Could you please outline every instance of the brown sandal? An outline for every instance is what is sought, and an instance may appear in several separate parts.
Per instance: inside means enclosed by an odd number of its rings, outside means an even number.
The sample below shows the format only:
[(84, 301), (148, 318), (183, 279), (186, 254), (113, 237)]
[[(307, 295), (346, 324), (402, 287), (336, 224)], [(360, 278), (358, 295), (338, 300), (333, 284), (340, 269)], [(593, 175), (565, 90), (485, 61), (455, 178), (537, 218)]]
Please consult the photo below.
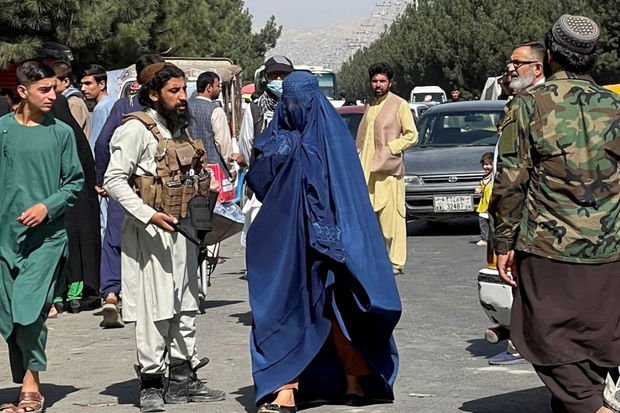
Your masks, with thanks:
[(17, 408), (22, 411), (26, 413), (42, 413), (44, 408), (44, 398), (40, 392), (22, 392), (20, 395), (20, 399)]
[(5, 403), (1, 405), (0, 406), (0, 413), (15, 413), (18, 411), (18, 407), (13, 403)]

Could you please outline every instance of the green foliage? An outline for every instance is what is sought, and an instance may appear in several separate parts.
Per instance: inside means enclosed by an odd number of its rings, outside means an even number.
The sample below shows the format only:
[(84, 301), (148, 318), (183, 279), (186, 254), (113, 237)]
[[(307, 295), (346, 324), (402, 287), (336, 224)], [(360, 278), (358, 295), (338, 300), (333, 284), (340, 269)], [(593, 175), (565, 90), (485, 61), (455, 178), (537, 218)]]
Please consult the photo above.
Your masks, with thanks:
[(37, 50), (41, 47), (41, 43), (40, 39), (28, 36), (23, 36), (23, 35), (17, 38), (15, 43), (11, 43), (0, 41), (0, 68), (6, 67), (13, 63), (35, 55)]
[(596, 80), (603, 84), (613, 84), (620, 83), (620, 11), (616, 0), (601, 0), (592, 4), (593, 11), (592, 16), (600, 24), (602, 31), (602, 36), (599, 45), (599, 52), (598, 63), (593, 74)]
[(413, 87), (419, 85), (437, 85), (447, 90), (456, 87), (460, 88), (466, 98), (478, 97), (488, 76), (500, 75), (514, 46), (527, 41), (544, 41), (544, 36), (556, 19), (563, 13), (586, 15), (594, 19), (602, 28), (598, 64), (593, 74), (600, 83), (620, 83), (620, 62), (618, 58), (620, 43), (620, 15), (615, 0), (524, 0), (516, 2), (498, 2), (494, 0), (423, 0), (418, 2), (418, 8), (409, 7), (401, 17), (376, 41), (369, 47), (355, 53), (342, 67), (339, 74), (339, 87), (349, 96), (363, 97), (369, 94), (367, 67), (378, 61), (384, 61), (392, 65), (395, 71), (394, 82), (395, 92), (406, 98)]
[(0, 5), (0, 68), (4, 67), (13, 62), (32, 57), (43, 41), (53, 38), (55, 32), (54, 23), (61, 20), (67, 20), (74, 10), (77, 2), (60, 0), (40, 1), (33, 0), (15, 1), (1, 0)]
[(258, 33), (252, 33), (252, 18), (242, 0), (24, 0), (20, 1), (0, 0), (0, 69), (11, 63), (34, 57), (42, 42), (53, 41), (69, 46), (81, 67), (94, 63), (99, 63), (110, 69), (128, 66), (144, 53), (157, 53), (170, 56), (220, 56), (229, 58), (246, 69), (246, 73), (250, 73), (262, 63), (266, 51), (275, 46), (282, 27), (277, 25), (273, 16)]

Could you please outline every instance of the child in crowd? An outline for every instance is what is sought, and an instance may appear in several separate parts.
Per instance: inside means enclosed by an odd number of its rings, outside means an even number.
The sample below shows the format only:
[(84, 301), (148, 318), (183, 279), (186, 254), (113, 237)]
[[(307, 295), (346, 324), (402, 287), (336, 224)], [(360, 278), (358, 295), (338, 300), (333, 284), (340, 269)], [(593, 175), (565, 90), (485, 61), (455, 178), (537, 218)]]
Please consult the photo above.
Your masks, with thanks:
[(481, 194), (481, 198), (476, 211), (479, 215), (479, 222), (481, 235), (481, 239), (475, 244), (479, 246), (486, 246), (489, 239), (489, 220), (488, 209), (491, 196), (493, 171), (493, 164), (494, 154), (491, 152), (487, 152), (482, 155), (480, 162), (485, 173), (482, 180), (481, 179), (480, 184), (475, 190), (475, 194)]

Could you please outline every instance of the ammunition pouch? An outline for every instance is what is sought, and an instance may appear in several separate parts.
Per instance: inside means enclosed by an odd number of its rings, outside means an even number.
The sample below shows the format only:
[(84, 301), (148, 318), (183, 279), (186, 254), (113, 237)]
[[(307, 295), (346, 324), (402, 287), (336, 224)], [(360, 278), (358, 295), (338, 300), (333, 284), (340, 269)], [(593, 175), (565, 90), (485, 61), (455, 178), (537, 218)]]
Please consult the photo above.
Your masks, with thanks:
[(184, 218), (188, 216), (188, 209), (191, 202), (196, 197), (208, 200), (211, 179), (209, 173), (205, 173), (200, 175), (185, 175), (180, 177), (180, 179), (167, 179), (151, 176), (136, 176), (132, 179), (135, 190), (144, 203), (158, 211), (162, 211), (179, 219)]
[(190, 223), (192, 227), (199, 231), (211, 231), (213, 228), (211, 221), (212, 213), (211, 203), (208, 197), (201, 195), (197, 195), (190, 200), (188, 206)]
[(182, 214), (182, 206), (184, 187), (183, 183), (180, 181), (170, 181), (163, 185), (162, 186), (162, 202), (160, 208), (162, 210), (166, 213), (177, 218), (184, 217)]
[(124, 122), (133, 119), (140, 121), (153, 135), (158, 142), (156, 158), (157, 164), (156, 176), (133, 176), (130, 182), (144, 203), (158, 211), (162, 211), (179, 219), (187, 217), (190, 201), (198, 195), (208, 199), (211, 182), (210, 172), (202, 167), (206, 162), (206, 154), (203, 141), (191, 139), (186, 133), (177, 138), (171, 139), (165, 139), (162, 135), (155, 120), (145, 112), (133, 112), (124, 116)]
[(192, 198), (188, 204), (187, 209), (188, 217), (179, 219), (178, 223), (173, 225), (176, 231), (178, 232), (201, 249), (205, 248), (205, 243), (206, 235), (213, 230), (212, 219), (213, 212), (217, 199), (217, 192), (210, 191), (209, 196), (197, 195)]
[(156, 209), (158, 205), (161, 205), (162, 195), (160, 180), (158, 177), (150, 176), (134, 176), (130, 183), (134, 188), (135, 191), (140, 197), (144, 203)]

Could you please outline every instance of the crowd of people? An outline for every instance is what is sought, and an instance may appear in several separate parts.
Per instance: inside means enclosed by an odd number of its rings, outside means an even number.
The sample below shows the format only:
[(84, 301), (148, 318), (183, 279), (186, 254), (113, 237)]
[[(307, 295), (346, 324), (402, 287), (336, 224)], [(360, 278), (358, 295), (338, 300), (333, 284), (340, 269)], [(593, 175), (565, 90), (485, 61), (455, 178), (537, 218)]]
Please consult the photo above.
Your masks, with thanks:
[[(208, 387), (197, 372), (209, 362), (198, 355), (196, 339), (199, 251), (194, 242), (203, 236), (212, 210), (211, 174), (207, 165), (216, 165), (232, 181), (242, 167), (249, 190), (244, 231), (249, 301), (253, 318), (249, 344), (258, 413), (293, 413), (301, 403), (336, 403), (355, 406), (393, 401), (399, 359), (393, 333), (402, 312), (395, 276), (403, 273), (407, 256), (403, 151), (417, 143), (417, 132), (408, 103), (390, 91), (394, 70), (386, 63), (374, 63), (367, 71), (373, 98), (366, 106), (355, 142), (312, 74), (296, 70), (285, 56), (273, 56), (265, 62), (266, 90), (247, 106), (239, 136), (233, 136), (226, 115), (217, 101), (221, 87), (219, 74), (207, 70), (197, 78), (197, 97), (188, 100), (185, 72), (157, 55), (143, 55), (136, 63), (138, 93), (116, 101), (108, 95), (106, 71), (95, 64), (83, 72), (78, 91), (70, 64), (29, 60), (17, 66), (17, 103), (0, 98), (5, 116), (0, 117), (0, 220), (0, 332), (8, 345), (12, 379), (22, 385), (17, 401), (0, 405), (0, 413), (42, 412), (46, 406), (38, 375), (46, 369), (46, 318), (103, 305), (102, 328), (116, 328), (135, 323), (140, 411), (163, 412), (167, 404), (213, 402), (226, 398), (224, 391)], [(587, 74), (595, 62), (599, 27), (587, 17), (563, 15), (546, 34), (545, 45), (525, 42), (513, 49), (502, 84), (508, 99), (495, 154), (485, 154), (480, 161), (486, 173), (479, 190), (485, 200), (479, 208), (482, 241), (494, 244), (501, 280), (515, 289), (508, 358), (528, 360), (551, 392), (553, 413), (619, 413), (618, 388), (620, 302), (615, 297), (620, 258), (620, 96), (598, 86)], [(452, 101), (462, 100), (457, 89), (452, 91)]]
[[(310, 73), (294, 73), (292, 61), (279, 55), (265, 61), (267, 90), (248, 106), (238, 144), (234, 145), (226, 116), (218, 102), (220, 79), (216, 72), (203, 72), (197, 79), (197, 97), (187, 99), (185, 72), (156, 55), (144, 55), (135, 63), (140, 87), (137, 94), (115, 101), (107, 94), (105, 71), (99, 66), (88, 67), (81, 78), (81, 93), (73, 84), (72, 67), (64, 62), (25, 61), (17, 67), (19, 105), (3, 118), (5, 155), (0, 165), (3, 181), (16, 176), (35, 178), (40, 185), (8, 185), (2, 195), (2, 218), (19, 217), (7, 230), (3, 252), (3, 335), (9, 344), (13, 380), (23, 386), (17, 402), (1, 405), (1, 412), (42, 412), (45, 401), (39, 386), (39, 372), (46, 370), (46, 319), (66, 310), (73, 313), (103, 304), (102, 328), (123, 327), (126, 322), (135, 323), (140, 411), (164, 411), (165, 404), (223, 400), (225, 392), (207, 387), (196, 372), (209, 361), (198, 356), (195, 337), (198, 302), (198, 250), (179, 229), (180, 224), (203, 217), (200, 202), (210, 196), (210, 177), (205, 165), (216, 164), (233, 180), (235, 175), (234, 161), (249, 170), (247, 182), (260, 212), (247, 233), (248, 281), (255, 326), (252, 337), (255, 371), (256, 397), (261, 412), (295, 412), (296, 400), (330, 399), (353, 405), (391, 401), (398, 363), (392, 332), (400, 316), (400, 302), (387, 249), (375, 247), (386, 243), (375, 220), (360, 162), (355, 176), (348, 165), (359, 157), (348, 131)], [(281, 246), (280, 250), (291, 248), (291, 260), (299, 270), (291, 272), (290, 265), (276, 269), (261, 248), (290, 239), (281, 233), (290, 232), (298, 242)], [(277, 306), (265, 285), (270, 278), (274, 289), (292, 288), (290, 297), (303, 297), (303, 306), (291, 299)], [(384, 79), (376, 97), (399, 99), (388, 93), (392, 70), (384, 65), (370, 74)], [(329, 166), (344, 178), (336, 189), (318, 172)], [(416, 140), (413, 122), (409, 119), (406, 141), (395, 150), (397, 154)], [(51, 160), (35, 166), (38, 145)], [(299, 208), (295, 214), (281, 214), (294, 198)], [(28, 133), (33, 146), (25, 148), (16, 143)], [(402, 135), (400, 126), (383, 138), (386, 142)], [(402, 179), (402, 166), (387, 174)], [(283, 165), (296, 170), (294, 174), (280, 170)], [(357, 205), (357, 211), (350, 215), (349, 204)], [(310, 309), (313, 316), (299, 325)], [(402, 243), (399, 264), (404, 267)], [(298, 349), (299, 339), (308, 344)]]

